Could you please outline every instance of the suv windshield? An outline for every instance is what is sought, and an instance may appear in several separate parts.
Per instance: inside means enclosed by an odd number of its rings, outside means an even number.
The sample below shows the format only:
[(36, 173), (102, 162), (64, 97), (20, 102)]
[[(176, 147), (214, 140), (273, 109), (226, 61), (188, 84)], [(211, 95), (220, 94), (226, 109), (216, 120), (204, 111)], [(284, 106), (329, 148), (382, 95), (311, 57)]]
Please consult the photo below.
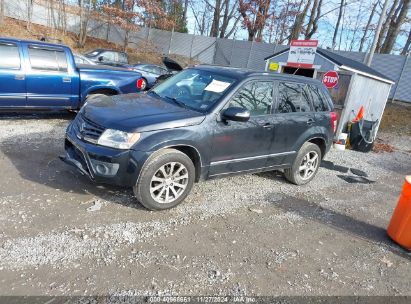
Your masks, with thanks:
[(208, 71), (193, 69), (187, 69), (170, 78), (153, 89), (152, 91), (166, 101), (173, 101), (182, 106), (201, 112), (205, 112), (212, 107), (235, 81), (235, 79), (221, 75)]

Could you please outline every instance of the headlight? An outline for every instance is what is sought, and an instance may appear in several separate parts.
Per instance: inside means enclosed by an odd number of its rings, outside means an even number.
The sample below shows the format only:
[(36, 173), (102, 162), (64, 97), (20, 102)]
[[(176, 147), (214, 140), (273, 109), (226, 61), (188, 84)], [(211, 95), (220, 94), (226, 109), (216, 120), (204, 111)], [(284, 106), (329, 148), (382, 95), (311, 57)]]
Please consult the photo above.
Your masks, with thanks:
[(98, 144), (104, 146), (120, 149), (128, 149), (132, 147), (140, 138), (140, 133), (129, 133), (117, 130), (110, 129), (106, 129), (103, 133), (99, 138), (98, 140)]

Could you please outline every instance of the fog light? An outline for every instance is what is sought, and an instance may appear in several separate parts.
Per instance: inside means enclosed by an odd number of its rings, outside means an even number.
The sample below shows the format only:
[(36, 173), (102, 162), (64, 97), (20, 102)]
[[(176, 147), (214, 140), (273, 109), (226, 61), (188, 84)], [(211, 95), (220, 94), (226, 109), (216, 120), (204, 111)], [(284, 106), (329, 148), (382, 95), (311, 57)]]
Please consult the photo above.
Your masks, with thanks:
[(115, 176), (119, 168), (119, 164), (117, 163), (110, 163), (99, 161), (94, 159), (90, 159), (94, 172), (98, 174), (98, 175), (107, 176)]
[(97, 164), (96, 167), (96, 172), (103, 175), (106, 175), (109, 170), (106, 165), (101, 164)]

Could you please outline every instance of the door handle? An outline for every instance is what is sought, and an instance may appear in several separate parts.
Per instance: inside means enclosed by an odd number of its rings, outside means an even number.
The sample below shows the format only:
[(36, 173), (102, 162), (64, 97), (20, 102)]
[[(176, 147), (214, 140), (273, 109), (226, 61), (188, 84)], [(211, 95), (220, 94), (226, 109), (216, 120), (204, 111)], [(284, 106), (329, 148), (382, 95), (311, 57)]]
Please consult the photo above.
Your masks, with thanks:
[(312, 118), (308, 119), (306, 123), (308, 124), (306, 125), (311, 125), (315, 122), (314, 119), (310, 119)]
[(63, 77), (63, 82), (66, 83), (71, 83), (71, 78), (69, 77)]
[(270, 129), (274, 127), (274, 124), (270, 123), (266, 123), (263, 125), (261, 126), (266, 129)]
[(25, 79), (25, 75), (15, 75), (15, 80), (24, 80)]

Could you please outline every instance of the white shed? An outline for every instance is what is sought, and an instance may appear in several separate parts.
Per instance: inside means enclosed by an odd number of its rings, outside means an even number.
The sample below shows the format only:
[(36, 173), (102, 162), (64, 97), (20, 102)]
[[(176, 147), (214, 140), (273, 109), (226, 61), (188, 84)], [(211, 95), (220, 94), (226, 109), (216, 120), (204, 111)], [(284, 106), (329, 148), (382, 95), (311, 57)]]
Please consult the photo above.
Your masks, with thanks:
[(300, 67), (287, 64), (289, 47), (266, 58), (266, 71), (294, 74), (315, 78), (322, 80), (324, 74), (329, 71), (336, 71), (339, 76), (339, 81), (337, 86), (329, 90), (334, 102), (334, 105), (339, 115), (339, 122), (336, 134), (337, 136), (346, 129), (348, 122), (355, 118), (362, 105), (365, 109), (364, 116), (364, 120), (374, 121), (378, 120), (377, 129), (382, 117), (391, 87), (394, 83), (391, 79), (362, 63), (321, 48), (317, 49), (313, 66), (309, 68)]

